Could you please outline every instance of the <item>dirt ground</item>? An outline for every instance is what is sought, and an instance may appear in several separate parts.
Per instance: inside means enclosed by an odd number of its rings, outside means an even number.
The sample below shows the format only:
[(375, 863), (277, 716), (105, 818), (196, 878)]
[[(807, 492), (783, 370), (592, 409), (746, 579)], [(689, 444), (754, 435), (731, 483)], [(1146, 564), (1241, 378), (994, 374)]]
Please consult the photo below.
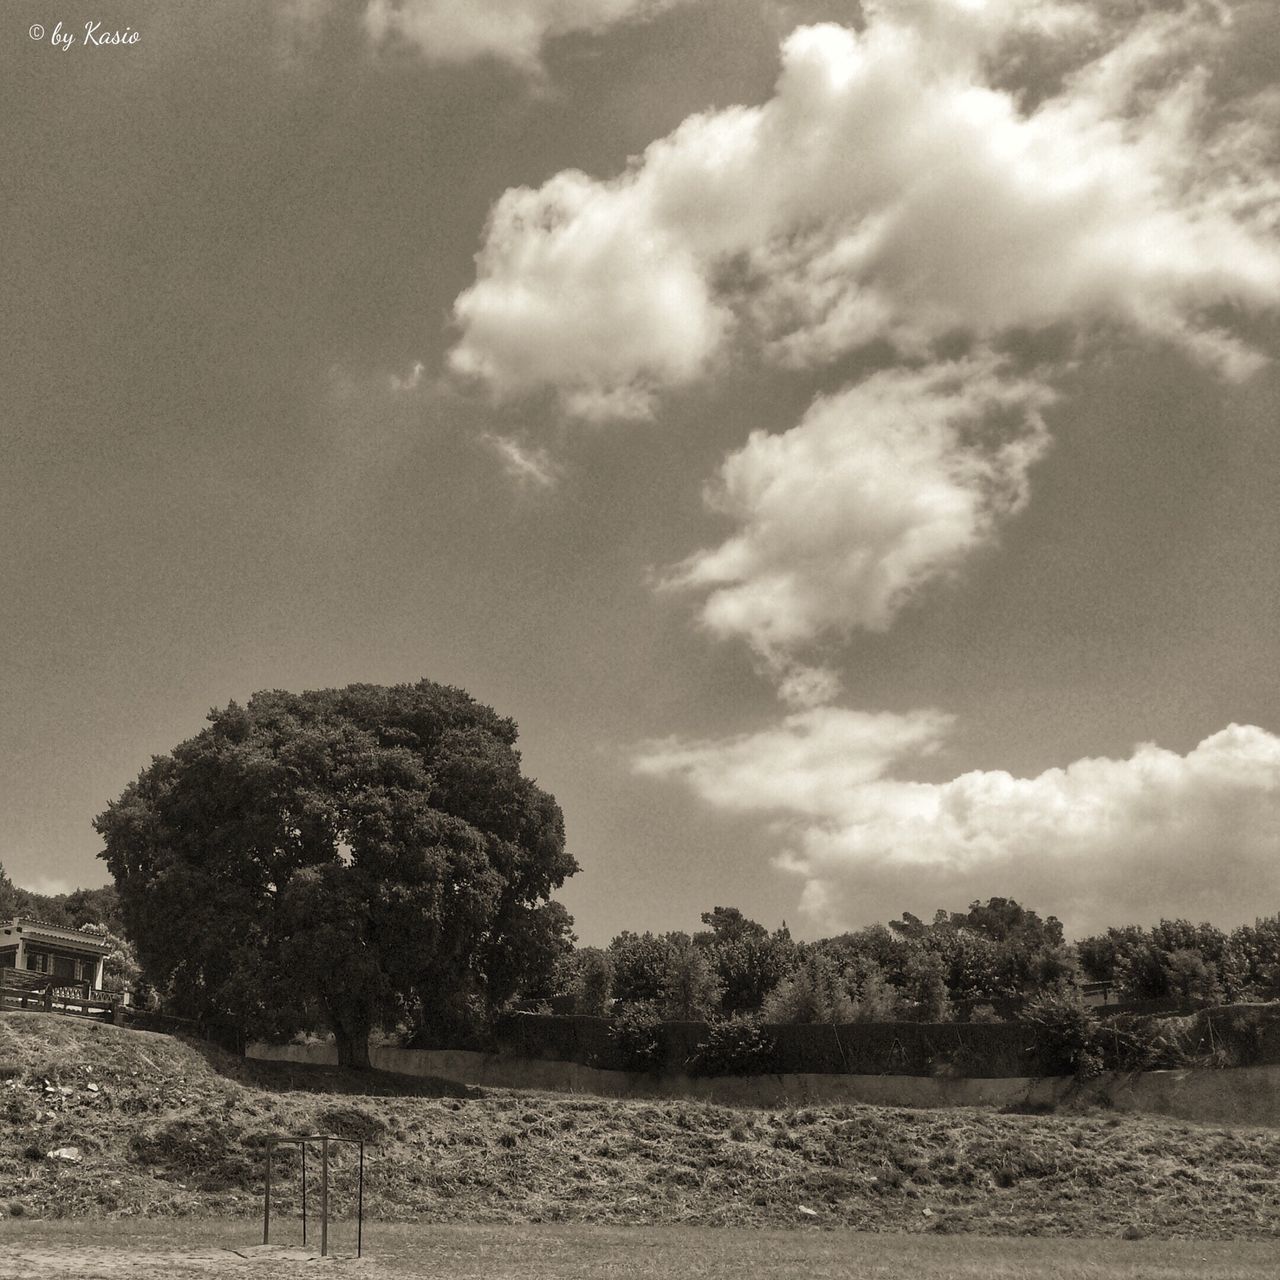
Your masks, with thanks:
[(324, 1260), (289, 1243), (263, 1250), (251, 1221), (169, 1220), (156, 1221), (0, 1222), (0, 1280), (202, 1280), (216, 1276), (285, 1280), (313, 1276), (351, 1276), (363, 1280), (398, 1280), (409, 1276), (440, 1280), (707, 1280), (781, 1280), (803, 1275), (808, 1280), (1099, 1280), (1272, 1280), (1276, 1274), (1275, 1245), (1262, 1242), (944, 1238), (800, 1229), (785, 1231), (661, 1227), (633, 1229), (560, 1224), (539, 1226), (370, 1224), (368, 1256), (357, 1261), (348, 1250), (355, 1241), (335, 1240), (336, 1256)]

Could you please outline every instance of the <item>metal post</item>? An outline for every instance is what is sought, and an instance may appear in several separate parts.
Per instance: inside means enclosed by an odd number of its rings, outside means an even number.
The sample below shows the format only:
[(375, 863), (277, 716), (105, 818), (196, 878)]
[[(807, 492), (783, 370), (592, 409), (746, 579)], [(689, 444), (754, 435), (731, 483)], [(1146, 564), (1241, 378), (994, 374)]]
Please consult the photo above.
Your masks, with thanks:
[(359, 1146), (358, 1200), (357, 1258), (361, 1257), (362, 1249), (363, 1188), (364, 1146), (364, 1141), (360, 1139)]
[(302, 1210), (302, 1242), (305, 1247), (307, 1241), (307, 1192), (306, 1169), (306, 1154), (307, 1144), (304, 1139), (300, 1144), (301, 1148)]
[(327, 1222), (329, 1158), (328, 1153), (328, 1137), (322, 1137), (321, 1142), (322, 1153), (321, 1224), (321, 1257), (327, 1256)]
[(270, 1205), (272, 1148), (273, 1141), (268, 1138), (266, 1150), (265, 1192), (264, 1203), (264, 1218), (263, 1241), (264, 1246), (269, 1243)]

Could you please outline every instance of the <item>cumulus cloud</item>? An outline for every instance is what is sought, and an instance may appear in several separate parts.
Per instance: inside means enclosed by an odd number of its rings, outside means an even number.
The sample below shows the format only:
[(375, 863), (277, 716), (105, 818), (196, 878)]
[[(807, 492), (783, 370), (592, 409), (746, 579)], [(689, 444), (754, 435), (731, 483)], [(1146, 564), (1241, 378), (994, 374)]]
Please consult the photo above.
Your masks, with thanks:
[(942, 336), (960, 329), (983, 339), (1023, 327), (1107, 321), (1173, 342), (1232, 377), (1246, 374), (1261, 358), (1209, 316), (1214, 307), (1271, 308), (1280, 294), (1279, 212), (1272, 127), (1207, 69), (1234, 37), (1219, 9), (1197, 3), (1108, 23), (1084, 5), (959, 0), (870, 5), (862, 33), (829, 24), (799, 28), (784, 41), (777, 90), (766, 104), (694, 115), (611, 180), (565, 171), (536, 189), (510, 189), (492, 210), (474, 284), (456, 302), (455, 371), (481, 378), (501, 397), (553, 386), (571, 414), (637, 416), (649, 411), (654, 393), (704, 376), (734, 334), (785, 366), (819, 365), (880, 338), (917, 360)]
[(875, 919), (995, 895), (1011, 895), (1056, 914), (1081, 933), (1115, 923), (1184, 915), (1191, 901), (1198, 912), (1226, 924), (1272, 910), (1280, 892), (1280, 738), (1257, 727), (1230, 725), (1183, 755), (1151, 744), (1140, 745), (1128, 759), (1088, 758), (1023, 779), (1001, 771), (973, 771), (938, 784), (892, 778), (894, 765), (942, 745), (949, 721), (935, 711), (877, 718), (832, 707), (787, 717), (778, 727), (753, 735), (691, 743), (670, 740), (641, 747), (635, 767), (644, 774), (680, 778), (707, 802), (726, 811), (769, 815), (782, 848), (776, 863), (802, 880), (801, 903), (817, 927), (830, 932)]
[[(1029, 466), (1041, 455), (1048, 437), (1038, 409), (1052, 397), (1040, 382), (1006, 376), (991, 358), (972, 358), (913, 370), (887, 370), (814, 403), (798, 425), (780, 435), (756, 432), (726, 460), (707, 496), (712, 507), (735, 521), (739, 529), (717, 547), (694, 554), (670, 575), (667, 585), (709, 591), (700, 616), (706, 628), (718, 637), (741, 636), (774, 668), (784, 667), (796, 649), (824, 635), (857, 627), (884, 631), (921, 583), (952, 570), (976, 548), (993, 539), (998, 523), (1026, 503)], [(816, 698), (823, 686), (807, 679), (797, 696)]]
[(681, 0), (370, 0), (364, 18), (367, 33), (376, 45), (391, 43), (412, 47), (428, 61), (438, 63), (460, 63), (482, 58), (498, 59), (528, 70), (537, 70), (545, 41), (576, 32), (597, 32), (621, 22), (644, 20)]
[(774, 729), (722, 739), (683, 741), (675, 737), (651, 741), (640, 746), (635, 759), (636, 772), (644, 775), (681, 777), (698, 795), (720, 808), (739, 811), (821, 814), (834, 797), (879, 780), (899, 758), (936, 752), (953, 720), (942, 712), (926, 709), (903, 714), (818, 707), (790, 713)]

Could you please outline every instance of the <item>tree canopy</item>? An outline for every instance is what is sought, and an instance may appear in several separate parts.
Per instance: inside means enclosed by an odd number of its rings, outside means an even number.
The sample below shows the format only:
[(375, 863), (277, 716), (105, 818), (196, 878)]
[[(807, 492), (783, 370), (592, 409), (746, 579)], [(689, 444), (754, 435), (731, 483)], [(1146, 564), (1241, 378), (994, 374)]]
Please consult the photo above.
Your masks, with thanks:
[(95, 821), (120, 898), (125, 923), (150, 980), (167, 987), (171, 1005), (194, 1015), (230, 1017), (249, 1034), (290, 1034), (320, 1022), (333, 1030), (342, 1062), (367, 1066), (368, 1033), (416, 1009), (427, 1024), (456, 1018), (469, 1001), (495, 1007), (553, 963), (568, 934), (569, 916), (548, 898), (578, 866), (565, 849), (563, 818), (555, 799), (522, 774), (515, 724), (461, 690), (426, 681), (390, 687), (363, 685), (298, 694), (270, 690), (209, 713), (209, 727), (152, 762)]

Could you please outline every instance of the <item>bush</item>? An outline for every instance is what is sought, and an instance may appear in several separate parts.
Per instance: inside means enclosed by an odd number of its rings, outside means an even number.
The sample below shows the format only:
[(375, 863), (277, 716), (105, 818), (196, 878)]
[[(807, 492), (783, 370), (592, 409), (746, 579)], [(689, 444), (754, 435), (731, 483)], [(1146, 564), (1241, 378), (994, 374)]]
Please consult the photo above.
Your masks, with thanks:
[(656, 1006), (648, 1002), (638, 1002), (627, 1006), (613, 1019), (609, 1033), (617, 1060), (622, 1069), (643, 1072), (659, 1071), (663, 1063), (662, 1018)]
[(754, 1018), (742, 1017), (711, 1024), (705, 1041), (700, 1042), (686, 1064), (690, 1073), (696, 1076), (730, 1076), (767, 1074), (777, 1071), (778, 1051), (776, 1041)]
[(320, 1112), (317, 1117), (319, 1129), (350, 1140), (376, 1141), (386, 1133), (386, 1125), (379, 1117), (357, 1106), (336, 1105)]
[(988, 1003), (980, 1003), (975, 1005), (969, 1010), (968, 1021), (975, 1024), (995, 1024), (1003, 1021), (992, 1004)]
[(784, 981), (765, 999), (762, 1016), (766, 1022), (782, 1024), (839, 1024), (854, 1021), (856, 1008), (843, 975), (831, 956), (821, 952), (810, 951), (793, 975)]
[(1040, 1043), (1043, 1066), (1048, 1074), (1072, 1075), (1079, 1079), (1087, 1079), (1099, 1075), (1104, 1068), (1100, 1028), (1090, 1009), (1085, 1006), (1076, 988), (1043, 993), (1028, 1001), (1020, 1016), (1021, 1022), (1035, 1029)]

